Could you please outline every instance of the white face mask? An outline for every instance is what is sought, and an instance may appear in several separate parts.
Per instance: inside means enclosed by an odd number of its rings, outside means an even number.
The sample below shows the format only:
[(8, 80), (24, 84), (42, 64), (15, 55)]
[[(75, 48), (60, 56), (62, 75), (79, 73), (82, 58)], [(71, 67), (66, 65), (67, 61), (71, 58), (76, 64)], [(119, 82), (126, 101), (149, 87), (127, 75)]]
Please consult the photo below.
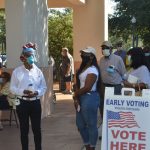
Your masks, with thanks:
[(132, 61), (131, 59), (131, 55), (128, 55), (126, 59), (127, 59), (126, 63), (127, 65), (131, 65)]
[(110, 56), (110, 49), (104, 49), (103, 51), (102, 49), (103, 55), (107, 57), (108, 56)]
[(130, 63), (131, 60), (131, 55), (128, 55), (127, 58)]
[(122, 50), (122, 47), (118, 47), (118, 51)]

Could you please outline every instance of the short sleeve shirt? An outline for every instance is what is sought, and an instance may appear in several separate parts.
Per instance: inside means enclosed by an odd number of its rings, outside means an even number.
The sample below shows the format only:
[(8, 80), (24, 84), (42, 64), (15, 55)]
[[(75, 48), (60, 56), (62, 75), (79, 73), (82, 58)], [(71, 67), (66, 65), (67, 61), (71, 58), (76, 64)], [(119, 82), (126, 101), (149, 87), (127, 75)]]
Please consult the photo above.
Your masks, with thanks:
[[(101, 76), (103, 83), (108, 84), (116, 85), (117, 84), (121, 84), (123, 75), (127, 72), (126, 71), (124, 63), (121, 57), (114, 54), (111, 54), (109, 57), (109, 58), (102, 57), (100, 61), (99, 67), (100, 67)], [(115, 66), (115, 72), (113, 74), (109, 74), (107, 71), (107, 68), (112, 65)]]
[(80, 83), (80, 88), (83, 88), (85, 86), (85, 82), (88, 74), (95, 74), (97, 77), (97, 78), (91, 90), (92, 91), (96, 91), (96, 86), (97, 88), (96, 84), (97, 86), (98, 77), (99, 74), (97, 68), (94, 66), (92, 66), (88, 68), (83, 72), (79, 75)]
[(143, 66), (140, 67), (136, 69), (131, 71), (132, 72), (128, 73), (138, 78), (138, 83), (143, 83), (148, 85), (148, 88), (150, 88), (150, 73), (147, 67), (143, 65)]

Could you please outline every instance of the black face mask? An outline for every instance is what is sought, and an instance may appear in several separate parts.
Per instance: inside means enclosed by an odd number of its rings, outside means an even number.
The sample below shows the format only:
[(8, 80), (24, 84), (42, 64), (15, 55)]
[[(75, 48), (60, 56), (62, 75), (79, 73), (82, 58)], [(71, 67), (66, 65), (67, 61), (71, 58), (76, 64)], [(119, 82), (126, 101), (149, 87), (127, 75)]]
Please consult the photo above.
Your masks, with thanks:
[(90, 60), (90, 56), (87, 56), (81, 55), (82, 60), (82, 64), (83, 63), (86, 65)]

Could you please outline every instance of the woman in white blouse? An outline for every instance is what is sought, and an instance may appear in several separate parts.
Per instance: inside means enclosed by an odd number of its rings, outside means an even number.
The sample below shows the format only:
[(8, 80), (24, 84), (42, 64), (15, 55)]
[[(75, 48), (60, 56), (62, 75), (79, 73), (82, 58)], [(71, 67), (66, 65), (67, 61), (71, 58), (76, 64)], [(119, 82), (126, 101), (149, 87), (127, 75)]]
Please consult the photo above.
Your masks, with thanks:
[[(148, 69), (147, 65), (145, 61), (145, 57), (143, 52), (141, 48), (137, 47), (130, 49), (127, 54), (129, 59), (128, 59), (130, 63), (131, 70), (127, 73), (127, 78), (126, 76), (127, 80), (123, 82), (125, 87), (133, 88), (137, 91), (148, 88), (150, 88), (150, 73)], [(133, 80), (134, 77), (134, 82)]]

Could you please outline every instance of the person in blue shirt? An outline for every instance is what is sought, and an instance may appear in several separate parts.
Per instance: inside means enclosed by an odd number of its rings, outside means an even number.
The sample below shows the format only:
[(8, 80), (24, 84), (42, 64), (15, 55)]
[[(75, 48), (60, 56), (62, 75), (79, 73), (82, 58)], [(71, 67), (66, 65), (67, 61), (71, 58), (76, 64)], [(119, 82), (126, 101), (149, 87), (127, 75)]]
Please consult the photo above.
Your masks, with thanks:
[(126, 56), (127, 54), (125, 50), (123, 50), (123, 46), (122, 42), (119, 42), (115, 45), (117, 46), (117, 51), (114, 52), (114, 54), (120, 56), (123, 60), (123, 61), (126, 66)]

